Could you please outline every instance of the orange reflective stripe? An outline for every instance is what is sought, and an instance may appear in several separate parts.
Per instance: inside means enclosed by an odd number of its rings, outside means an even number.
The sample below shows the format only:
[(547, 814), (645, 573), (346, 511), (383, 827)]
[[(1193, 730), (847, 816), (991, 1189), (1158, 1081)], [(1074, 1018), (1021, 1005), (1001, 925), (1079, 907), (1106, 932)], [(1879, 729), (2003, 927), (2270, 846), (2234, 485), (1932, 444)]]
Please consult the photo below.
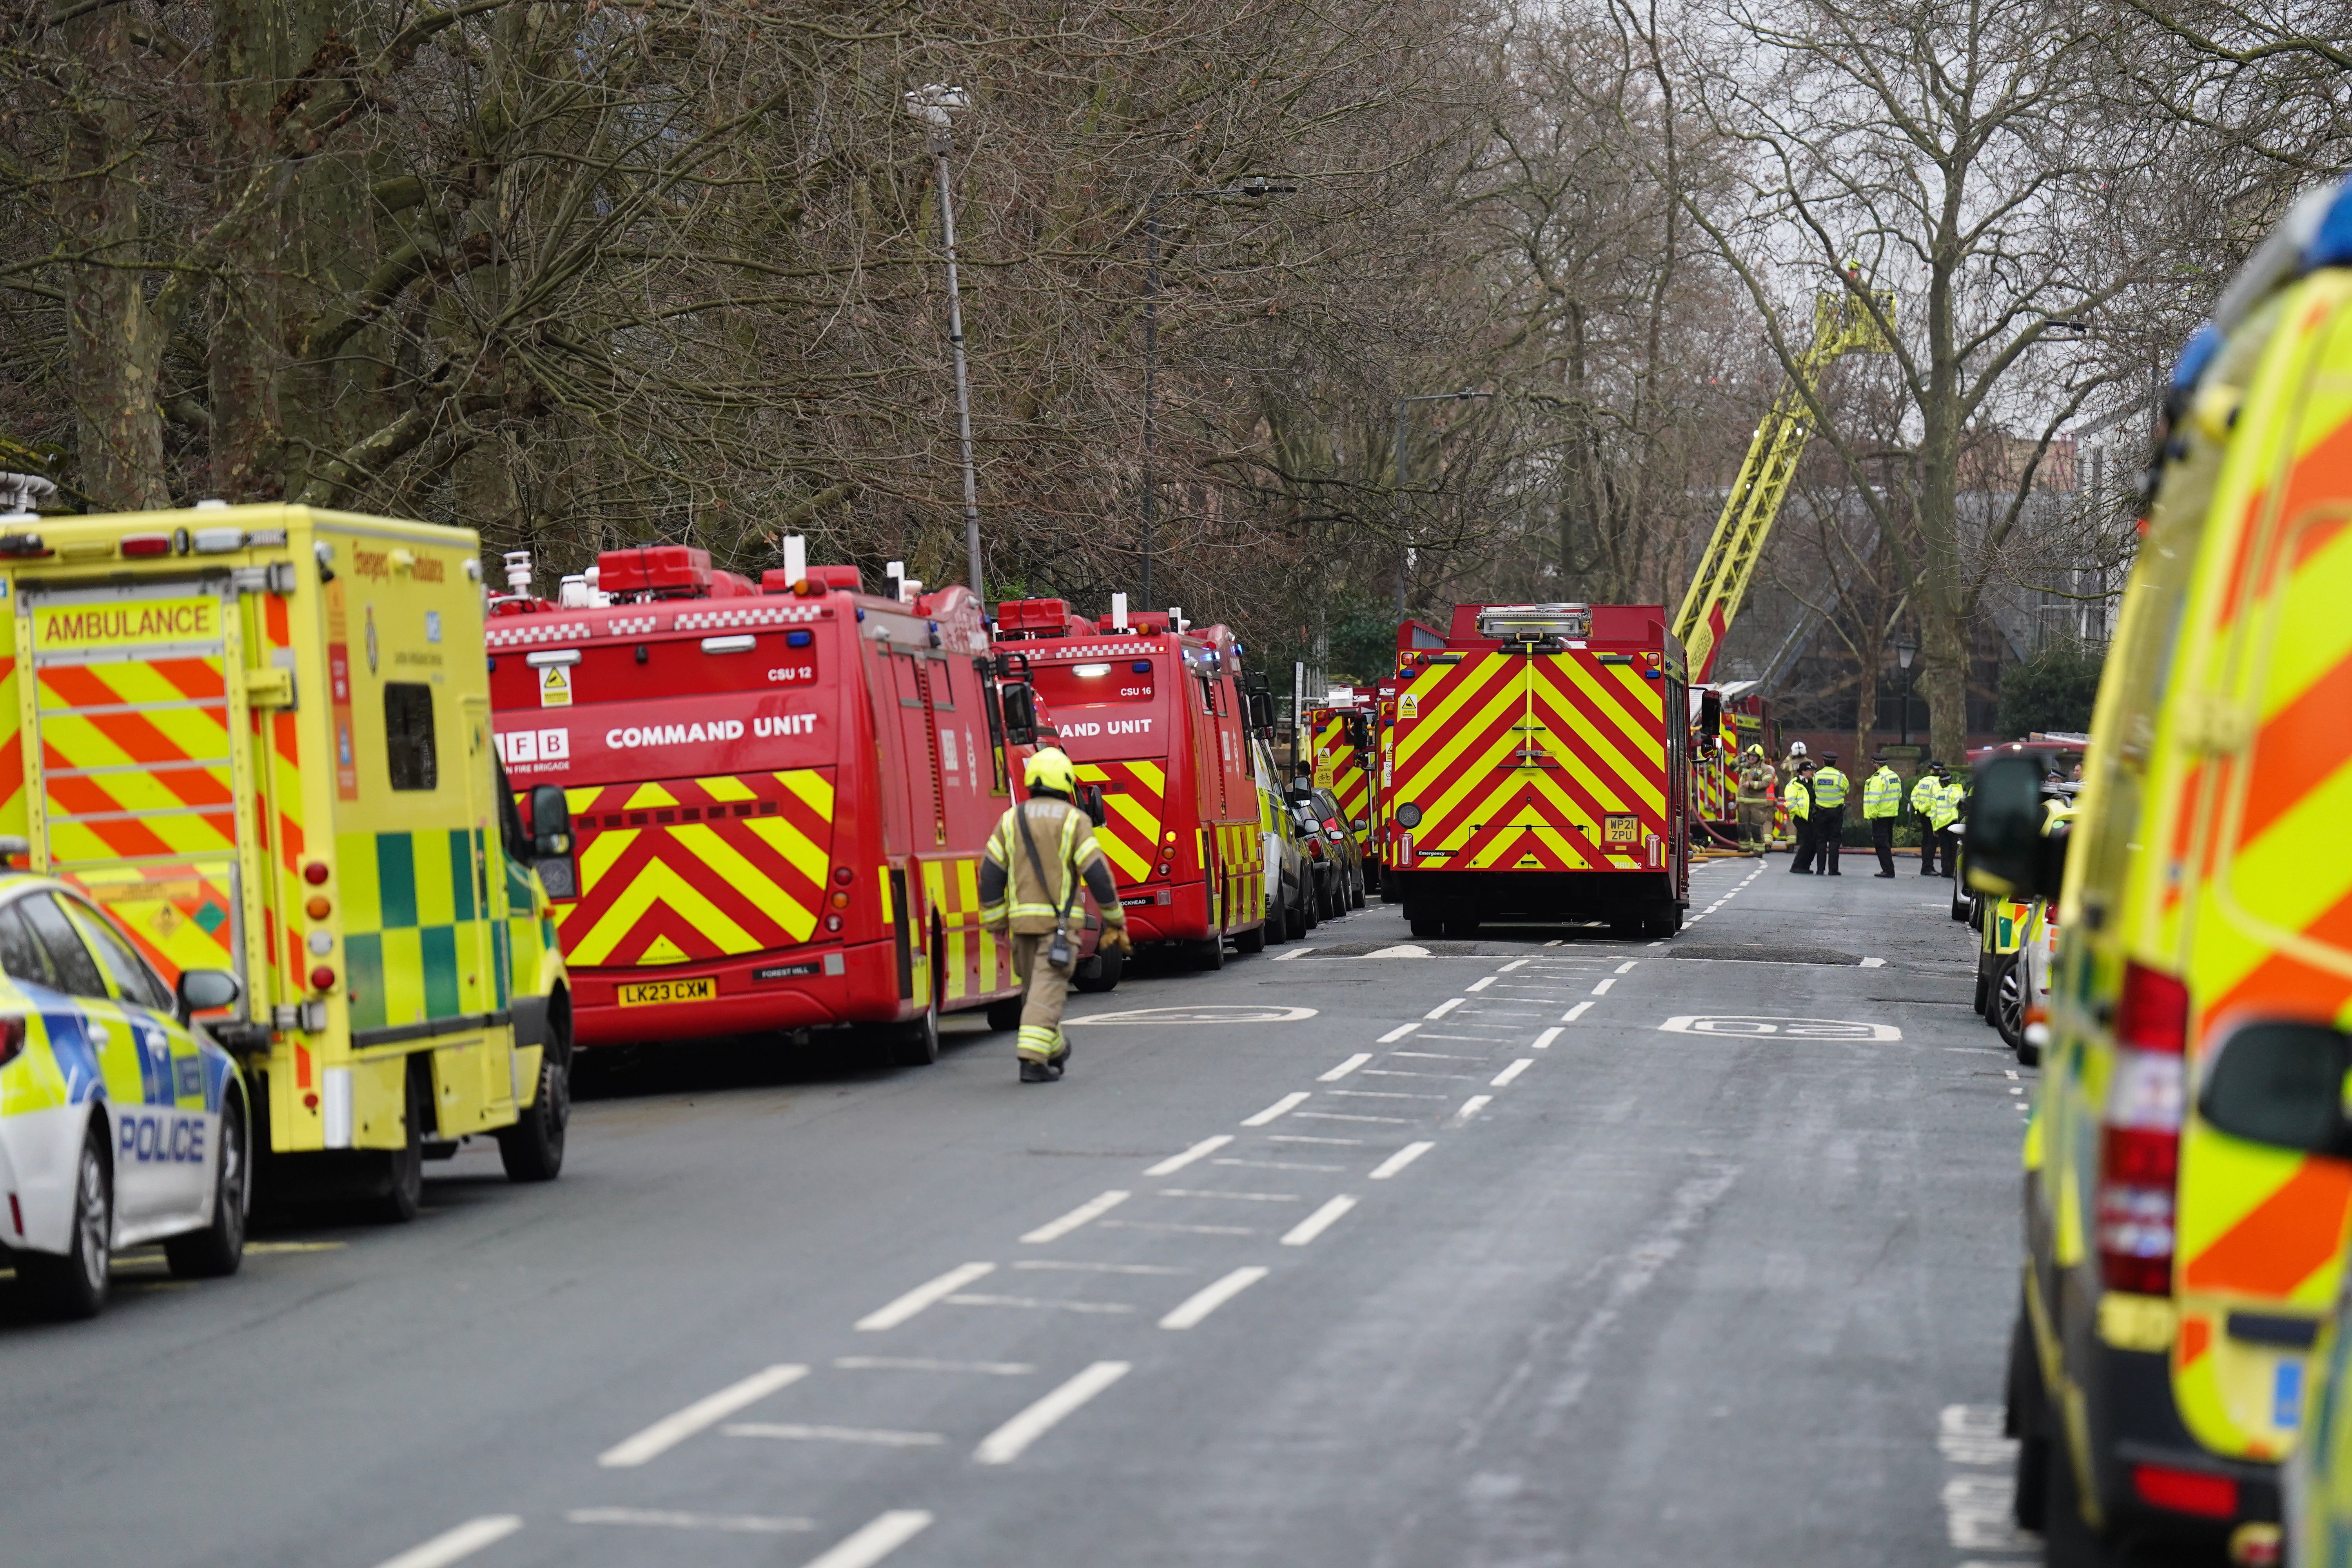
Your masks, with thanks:
[(2211, 1245), (2189, 1260), (2183, 1271), (2184, 1285), (2194, 1290), (2220, 1289), (2285, 1297), (2314, 1272), (2335, 1260), (2347, 1200), (2352, 1200), (2352, 1163), (2315, 1159), (2304, 1162), (2291, 1177)]

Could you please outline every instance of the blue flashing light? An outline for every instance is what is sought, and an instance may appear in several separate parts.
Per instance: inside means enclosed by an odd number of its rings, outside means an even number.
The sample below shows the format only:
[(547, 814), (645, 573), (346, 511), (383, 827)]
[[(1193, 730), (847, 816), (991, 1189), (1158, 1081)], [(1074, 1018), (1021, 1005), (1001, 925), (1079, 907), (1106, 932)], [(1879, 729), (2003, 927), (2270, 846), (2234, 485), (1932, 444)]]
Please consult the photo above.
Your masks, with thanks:
[(2186, 344), (2176, 364), (2172, 378), (2173, 388), (2184, 390), (2193, 387), (2217, 354), (2224, 341), (2223, 334), (2214, 323), (2209, 321), (2200, 325)]
[(1130, 665), (1131, 673), (1147, 675), (1151, 672), (1152, 667), (1151, 662), (1146, 659), (1133, 661)]
[(787, 647), (798, 648), (810, 646), (813, 641), (813, 633), (805, 629), (795, 629), (785, 632), (785, 642)]
[(2305, 271), (2324, 267), (2352, 264), (2352, 180), (2347, 180), (2339, 185), (2323, 217), (2305, 246), (2301, 264)]

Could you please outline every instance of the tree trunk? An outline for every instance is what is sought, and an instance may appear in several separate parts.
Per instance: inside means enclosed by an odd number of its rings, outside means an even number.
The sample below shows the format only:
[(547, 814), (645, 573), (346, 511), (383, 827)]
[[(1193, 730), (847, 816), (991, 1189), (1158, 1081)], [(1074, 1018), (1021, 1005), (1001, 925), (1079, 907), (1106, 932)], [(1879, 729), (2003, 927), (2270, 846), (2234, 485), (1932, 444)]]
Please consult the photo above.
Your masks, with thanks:
[[(1867, 771), (1864, 763), (1871, 753), (1871, 737), (1875, 728), (1881, 672), (1877, 647), (1871, 646), (1857, 656), (1856, 710), (1852, 756), (1853, 765), (1851, 775), (1859, 780)], [(1870, 641), (1873, 627), (1866, 624), (1862, 628), (1865, 644)]]
[(68, 384), (75, 405), (81, 489), (101, 509), (132, 511), (165, 506), (170, 499), (163, 474), (163, 423), (157, 390), (164, 335), (145, 300), (138, 178), (132, 153), (139, 128), (127, 91), (134, 62), (128, 7), (110, 6), (84, 15), (68, 25), (64, 33), (71, 58), (66, 108), (68, 176), (60, 185), (59, 217), (78, 258), (68, 269)]
[[(277, 390), (283, 331), (281, 258), (287, 253), (283, 194), (273, 198), (270, 210), (242, 227), (220, 256), (220, 306), (208, 347), (213, 494), (232, 502), (274, 500), (284, 493), (278, 464), (280, 434)], [(286, 73), (286, 44), (279, 6), (266, 0), (213, 0), (210, 68), (215, 102), (212, 146), (217, 189), (234, 192), (242, 175), (275, 152), (270, 113)]]

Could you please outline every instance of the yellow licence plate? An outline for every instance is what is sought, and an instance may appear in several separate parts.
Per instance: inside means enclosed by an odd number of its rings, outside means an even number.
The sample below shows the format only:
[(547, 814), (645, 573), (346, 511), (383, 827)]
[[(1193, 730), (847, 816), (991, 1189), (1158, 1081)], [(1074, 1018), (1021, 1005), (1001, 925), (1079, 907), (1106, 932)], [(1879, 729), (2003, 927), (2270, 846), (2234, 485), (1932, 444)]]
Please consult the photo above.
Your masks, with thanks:
[(716, 999), (716, 977), (686, 977), (677, 979), (622, 984), (617, 987), (617, 1004), (623, 1006), (699, 1002)]

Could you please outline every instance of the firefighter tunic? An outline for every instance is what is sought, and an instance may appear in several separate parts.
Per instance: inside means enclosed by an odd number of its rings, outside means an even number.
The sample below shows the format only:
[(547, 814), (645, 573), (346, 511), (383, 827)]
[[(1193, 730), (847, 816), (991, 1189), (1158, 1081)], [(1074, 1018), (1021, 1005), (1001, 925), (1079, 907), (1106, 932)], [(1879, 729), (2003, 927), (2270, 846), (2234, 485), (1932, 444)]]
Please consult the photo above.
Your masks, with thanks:
[[(1071, 935), (1072, 963), (1060, 967), (1048, 961), (1055, 930), (1074, 931), (1084, 925), (1077, 884), (1081, 879), (1103, 910), (1107, 931), (1124, 929), (1125, 920), (1107, 861), (1087, 814), (1067, 801), (1041, 794), (1007, 810), (985, 846), (980, 885), (984, 926), (996, 934), (1011, 933), (1013, 972), (1026, 986), (1016, 1049), (1024, 1061), (1057, 1061), (1066, 1051), (1060, 1026), (1078, 939)], [(1024, 816), (1037, 854), (1034, 862), (1021, 829)]]

